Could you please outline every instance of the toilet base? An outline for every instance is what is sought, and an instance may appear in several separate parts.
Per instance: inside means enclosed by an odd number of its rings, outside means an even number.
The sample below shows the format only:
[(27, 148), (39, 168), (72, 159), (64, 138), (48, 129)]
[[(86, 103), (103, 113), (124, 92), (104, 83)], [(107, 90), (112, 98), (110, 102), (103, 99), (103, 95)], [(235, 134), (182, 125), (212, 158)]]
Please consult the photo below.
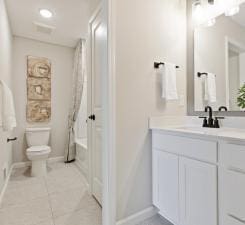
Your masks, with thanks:
[(32, 161), (31, 170), (31, 176), (34, 177), (46, 176), (47, 174), (47, 167), (46, 160), (42, 159), (43, 160), (34, 160)]

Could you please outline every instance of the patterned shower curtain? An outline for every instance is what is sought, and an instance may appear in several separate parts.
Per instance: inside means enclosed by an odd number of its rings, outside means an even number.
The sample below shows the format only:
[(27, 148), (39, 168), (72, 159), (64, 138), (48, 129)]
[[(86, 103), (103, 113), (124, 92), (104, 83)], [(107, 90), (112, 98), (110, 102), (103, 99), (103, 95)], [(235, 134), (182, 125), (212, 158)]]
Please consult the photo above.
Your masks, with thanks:
[(69, 115), (68, 120), (68, 144), (66, 149), (66, 153), (65, 162), (69, 163), (75, 160), (76, 149), (75, 148), (75, 136), (74, 127), (78, 114), (80, 108), (83, 91), (84, 79), (86, 71), (86, 41), (81, 39), (78, 43), (75, 50), (74, 61), (72, 83), (73, 81), (72, 92), (72, 98)]

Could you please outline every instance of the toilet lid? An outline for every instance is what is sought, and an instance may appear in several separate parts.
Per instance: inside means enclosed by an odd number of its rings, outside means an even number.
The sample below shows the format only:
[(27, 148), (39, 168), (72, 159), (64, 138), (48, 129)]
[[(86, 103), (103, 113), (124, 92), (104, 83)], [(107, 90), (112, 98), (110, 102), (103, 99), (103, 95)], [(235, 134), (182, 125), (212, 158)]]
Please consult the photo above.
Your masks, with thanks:
[(33, 146), (29, 148), (28, 147), (27, 152), (38, 152), (49, 151), (52, 149), (48, 146)]

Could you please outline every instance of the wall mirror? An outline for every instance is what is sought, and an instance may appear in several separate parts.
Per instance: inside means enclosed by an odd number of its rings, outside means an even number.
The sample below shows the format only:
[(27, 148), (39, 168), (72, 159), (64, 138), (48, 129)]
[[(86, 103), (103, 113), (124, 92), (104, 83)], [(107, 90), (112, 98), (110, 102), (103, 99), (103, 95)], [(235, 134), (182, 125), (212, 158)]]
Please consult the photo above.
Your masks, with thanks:
[[(189, 1), (188, 12), (189, 29), (188, 30), (188, 112), (192, 115), (197, 114), (204, 110), (205, 106), (210, 105), (217, 112), (220, 106), (224, 106), (228, 109), (227, 115), (244, 115), (245, 107), (242, 106), (243, 100), (239, 98), (245, 89), (245, 1), (229, 1), (195, 0)], [(244, 86), (244, 90), (240, 89)]]

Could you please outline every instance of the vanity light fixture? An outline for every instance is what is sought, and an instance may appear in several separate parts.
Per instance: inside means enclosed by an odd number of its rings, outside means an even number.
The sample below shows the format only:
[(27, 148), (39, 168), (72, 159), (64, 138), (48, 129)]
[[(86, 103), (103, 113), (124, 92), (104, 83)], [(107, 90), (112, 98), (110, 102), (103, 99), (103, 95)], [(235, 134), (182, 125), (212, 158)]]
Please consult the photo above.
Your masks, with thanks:
[(42, 17), (46, 18), (50, 18), (54, 15), (53, 14), (50, 10), (46, 9), (40, 9), (39, 12)]
[(241, 8), (237, 5), (238, 6), (235, 6), (229, 9), (225, 12), (225, 16), (233, 16), (238, 13), (239, 13), (240, 9)]

